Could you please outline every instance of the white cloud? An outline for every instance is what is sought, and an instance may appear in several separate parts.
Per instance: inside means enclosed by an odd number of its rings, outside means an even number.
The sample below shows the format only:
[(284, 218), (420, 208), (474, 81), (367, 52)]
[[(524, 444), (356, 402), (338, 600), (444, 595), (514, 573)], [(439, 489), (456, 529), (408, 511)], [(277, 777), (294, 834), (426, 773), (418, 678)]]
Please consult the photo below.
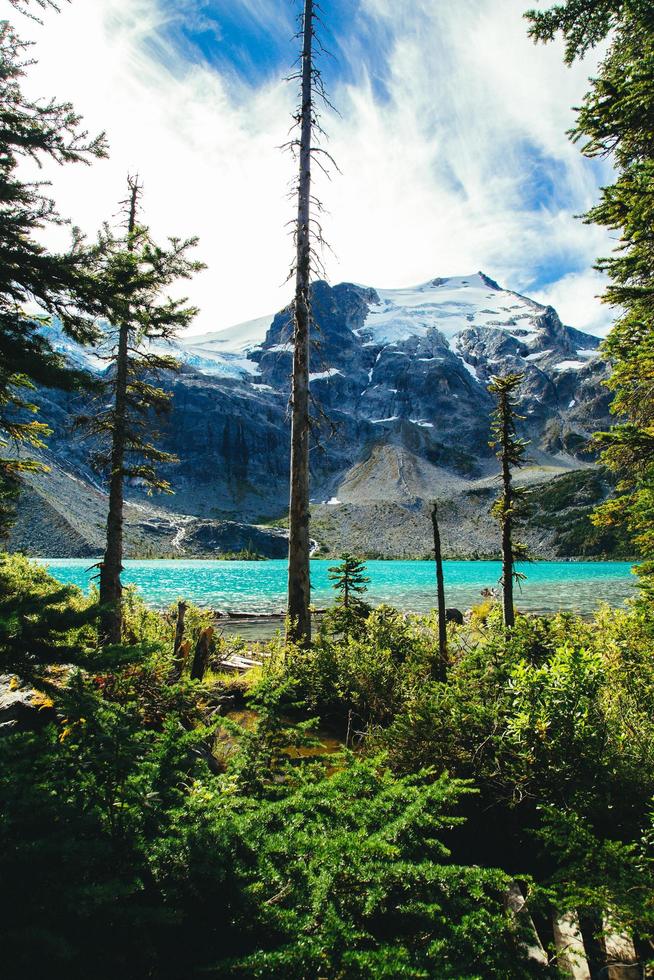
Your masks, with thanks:
[[(324, 228), (338, 258), (325, 257), (332, 281), (347, 279), (382, 287), (408, 285), (434, 276), (483, 270), (509, 287), (526, 291), (552, 266), (562, 278), (545, 291), (561, 303), (561, 316), (572, 325), (606, 325), (606, 310), (592, 299), (592, 261), (609, 248), (604, 233), (573, 218), (597, 196), (596, 173), (564, 136), (574, 118), (569, 107), (580, 102), (592, 64), (564, 68), (559, 45), (534, 47), (526, 35), (523, 0), (457, 0), (456, 4), (409, 0), (362, 0), (363, 11), (376, 23), (393, 31), (383, 99), (364, 70), (357, 68), (356, 81), (331, 93), (343, 116), (325, 120), (342, 176), (316, 182), (329, 211)], [(292, 251), (285, 226), (293, 211), (285, 196), (293, 164), (277, 149), (286, 138), (295, 92), (281, 82), (235, 91), (232, 82), (205, 64), (190, 65), (161, 40), (162, 12), (158, 0), (76, 0), (58, 16), (48, 16), (46, 29), (33, 29), (40, 64), (29, 71), (30, 88), (73, 100), (91, 130), (107, 129), (112, 157), (90, 168), (66, 167), (53, 173), (61, 210), (89, 232), (115, 212), (126, 172), (138, 170), (145, 183), (147, 216), (156, 234), (200, 235), (199, 254), (210, 266), (188, 290), (203, 310), (193, 332), (217, 329), (279, 308), (290, 295), (284, 283)], [(541, 201), (533, 181), (543, 180), (538, 155), (551, 162), (555, 194)], [(346, 35), (338, 40), (340, 58), (356, 57)], [(239, 0), (249, 9), (267, 10), (264, 0)]]
[(616, 316), (616, 309), (601, 303), (599, 299), (604, 291), (607, 280), (601, 273), (592, 270), (586, 272), (568, 274), (553, 284), (533, 293), (531, 297), (538, 301), (555, 307), (564, 322), (591, 333), (602, 336), (606, 335)]
[(218, 329), (252, 314), (262, 314), (281, 305), (291, 251), (283, 228), (291, 213), (285, 197), (290, 165), (277, 148), (286, 138), (294, 93), (282, 83), (263, 87), (252, 93), (245, 108), (232, 102), (225, 80), (204, 65), (183, 65), (171, 49), (159, 46), (154, 57), (152, 43), (161, 20), (154, 0), (95, 0), (87, 4), (78, 1), (47, 21), (47, 43), (38, 43), (39, 64), (30, 71), (29, 86), (35, 92), (56, 92), (59, 99), (71, 99), (92, 133), (105, 128), (110, 142), (111, 159), (94, 163), (92, 167), (70, 166), (48, 170), (61, 211), (89, 234), (117, 211), (117, 202), (125, 196), (125, 174), (138, 171), (145, 185), (144, 214), (156, 235), (201, 236), (197, 255), (210, 265), (187, 289), (202, 311), (194, 330)]

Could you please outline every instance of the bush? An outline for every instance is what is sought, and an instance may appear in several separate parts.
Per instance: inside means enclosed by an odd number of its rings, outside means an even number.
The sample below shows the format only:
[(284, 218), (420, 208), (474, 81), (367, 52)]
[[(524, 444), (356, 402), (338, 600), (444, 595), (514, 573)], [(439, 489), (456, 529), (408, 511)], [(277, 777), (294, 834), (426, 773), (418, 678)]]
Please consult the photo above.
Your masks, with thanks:
[(426, 618), (409, 617), (387, 606), (380, 606), (363, 619), (358, 616), (356, 629), (342, 633), (342, 617), (325, 617), (317, 640), (310, 650), (284, 645), (273, 645), (264, 669), (265, 682), (290, 680), (293, 686), (293, 698), (305, 705), (306, 710), (338, 725), (343, 732), (352, 716), (364, 727), (387, 723), (405, 702), (408, 691), (428, 680), (437, 664), (437, 644), (434, 621)]
[(455, 863), (444, 841), (458, 823), (457, 805), (471, 790), (459, 781), (416, 774), (398, 779), (379, 761), (346, 757), (330, 779), (320, 764), (279, 765), (284, 752), (283, 728), (272, 717), (247, 739), (224, 776), (210, 776), (194, 749), (204, 732), (185, 732), (173, 714), (158, 728), (143, 728), (138, 704), (104, 701), (79, 674), (73, 681), (57, 724), (38, 734), (13, 735), (0, 741), (0, 875), (13, 886), (4, 913), (3, 968), (8, 976), (33, 975), (34, 964), (47, 962), (50, 977), (190, 977), (206, 975), (252, 977), (529, 976), (503, 899), (509, 879), (500, 871)]
[[(654, 931), (651, 810), (654, 793), (654, 616), (642, 601), (626, 612), (603, 609), (591, 623), (570, 616), (517, 618), (514, 630), (506, 632), (496, 611), (452, 635), (448, 683), (433, 680), (438, 648), (436, 618), (406, 616), (383, 606), (343, 631), (343, 621), (327, 617), (311, 650), (274, 641), (256, 683), (250, 686), (252, 728), (218, 717), (224, 683), (170, 682), (174, 612), (152, 613), (131, 590), (125, 599), (129, 646), (97, 651), (93, 600), (62, 586), (21, 557), (1, 561), (0, 650), (5, 664), (47, 678), (54, 663), (84, 664), (60, 670), (48, 727), (0, 737), (0, 877), (12, 883), (4, 911), (3, 967), (8, 976), (28, 976), (44, 961), (51, 977), (222, 977), (531, 977), (503, 899), (511, 878), (533, 876), (532, 900), (593, 915), (608, 908), (617, 924), (648, 940)], [(314, 740), (312, 715), (366, 735), (356, 755), (320, 757)], [(207, 613), (190, 608), (187, 635), (193, 641), (207, 622)], [(231, 749), (218, 758), (211, 753), (217, 725), (227, 733)]]
[(75, 587), (63, 585), (49, 575), (45, 568), (30, 561), (24, 555), (0, 553), (0, 673), (17, 673), (25, 678), (30, 677), (47, 665), (84, 662), (92, 657), (97, 648), (97, 632), (94, 627), (97, 611), (95, 603)]
[(177, 821), (175, 839), (163, 842), (153, 855), (156, 879), (174, 907), (186, 909), (182, 934), (174, 939), (180, 950), (200, 951), (219, 976), (264, 977), (474, 977), (528, 977), (503, 900), (508, 880), (500, 871), (453, 864), (442, 838), (458, 819), (453, 812), (466, 787), (446, 778), (428, 783), (419, 775), (397, 780), (374, 760), (356, 762), (352, 759), (331, 778), (299, 783), (276, 802), (254, 803), (218, 792), (191, 797)]

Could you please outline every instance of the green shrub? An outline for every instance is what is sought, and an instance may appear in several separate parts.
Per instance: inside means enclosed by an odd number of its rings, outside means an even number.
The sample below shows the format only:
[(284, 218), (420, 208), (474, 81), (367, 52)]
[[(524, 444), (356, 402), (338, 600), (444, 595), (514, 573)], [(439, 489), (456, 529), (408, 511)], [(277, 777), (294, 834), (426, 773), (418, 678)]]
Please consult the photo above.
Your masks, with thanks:
[(408, 692), (431, 676), (437, 658), (437, 641), (434, 621), (428, 618), (410, 617), (388, 606), (379, 606), (365, 618), (357, 617), (357, 628), (343, 632), (342, 618), (325, 616), (316, 643), (308, 650), (293, 646), (273, 645), (264, 669), (265, 681), (289, 679), (293, 683), (294, 699), (302, 702), (308, 712), (345, 726), (352, 715), (356, 717), (358, 726), (371, 726), (387, 723), (405, 702)]
[(16, 673), (28, 678), (48, 665), (86, 662), (97, 649), (97, 633), (94, 626), (97, 610), (95, 603), (74, 586), (64, 586), (56, 580), (40, 565), (19, 554), (0, 553), (0, 673)]

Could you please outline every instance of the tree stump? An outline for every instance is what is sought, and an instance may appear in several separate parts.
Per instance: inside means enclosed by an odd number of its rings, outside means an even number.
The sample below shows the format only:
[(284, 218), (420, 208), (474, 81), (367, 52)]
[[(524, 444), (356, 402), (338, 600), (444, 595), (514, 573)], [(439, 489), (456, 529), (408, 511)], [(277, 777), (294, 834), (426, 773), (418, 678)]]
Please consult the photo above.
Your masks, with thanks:
[(201, 632), (195, 649), (191, 671), (191, 679), (202, 680), (205, 673), (212, 644), (214, 632), (214, 628), (210, 626), (203, 629)]

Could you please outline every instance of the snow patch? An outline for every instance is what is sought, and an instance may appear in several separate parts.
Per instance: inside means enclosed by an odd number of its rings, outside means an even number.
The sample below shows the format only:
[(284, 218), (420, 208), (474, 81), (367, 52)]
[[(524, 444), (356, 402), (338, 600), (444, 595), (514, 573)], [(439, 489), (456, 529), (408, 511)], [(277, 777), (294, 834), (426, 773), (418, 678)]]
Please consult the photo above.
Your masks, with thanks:
[(462, 355), (457, 355), (460, 360), (461, 360), (462, 364), (471, 377), (479, 384), (481, 383), (477, 375), (476, 370), (472, 365), (465, 361)]
[[(186, 350), (172, 351), (173, 355), (181, 355), (181, 359), (189, 366), (195, 368), (202, 373), (210, 376), (236, 378), (243, 378), (247, 376), (254, 376), (260, 374), (259, 364), (248, 358), (232, 354), (219, 354), (187, 348)], [(169, 349), (167, 353), (172, 353)]]
[(187, 349), (208, 348), (217, 353), (243, 353), (262, 343), (274, 318), (273, 314), (237, 324), (222, 330), (200, 335), (186, 337), (179, 341), (180, 346)]
[(341, 375), (341, 371), (331, 368), (324, 371), (310, 374), (309, 379), (310, 382), (327, 379), (336, 375)]
[(547, 355), (552, 353), (552, 349), (547, 349), (549, 350), (538, 351), (525, 356), (524, 360), (529, 361), (535, 361), (542, 358)]
[(578, 360), (564, 360), (555, 365), (554, 369), (558, 371), (570, 370), (571, 369), (577, 370), (585, 366), (585, 362)]

